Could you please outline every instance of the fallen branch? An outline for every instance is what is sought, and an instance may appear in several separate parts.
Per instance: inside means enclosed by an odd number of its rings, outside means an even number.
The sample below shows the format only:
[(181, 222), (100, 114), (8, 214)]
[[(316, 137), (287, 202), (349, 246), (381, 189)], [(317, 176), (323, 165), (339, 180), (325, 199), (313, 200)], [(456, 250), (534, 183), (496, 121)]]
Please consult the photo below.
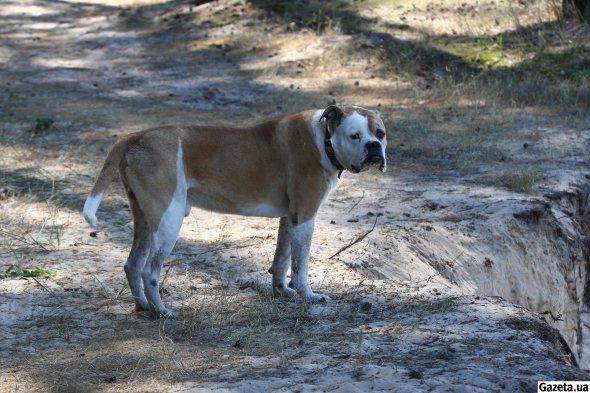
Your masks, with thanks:
[(248, 244), (234, 245), (211, 248), (204, 251), (197, 253), (192, 253), (174, 252), (172, 256), (195, 257), (201, 256), (209, 253), (229, 250), (236, 249), (246, 248), (251, 247), (256, 245), (258, 243), (250, 243)]
[(50, 295), (55, 298), (58, 299), (57, 295), (55, 294), (53, 290), (52, 290), (47, 286), (41, 282), (35, 277), (29, 277), (31, 278), (44, 290)]
[(348, 212), (350, 213), (364, 198), (365, 196), (365, 192), (363, 189), (363, 194), (361, 198), (350, 208)]
[(334, 254), (327, 259), (331, 259), (335, 257), (344, 251), (363, 240), (375, 229), (377, 222), (379, 216), (376, 216), (375, 221), (371, 229), (366, 232), (350, 242), (349, 244), (343, 247)]
[(554, 315), (550, 310), (546, 310), (548, 311), (539, 312), (540, 315), (549, 315), (554, 322), (559, 321), (563, 321), (562, 314), (560, 314)]
[[(464, 254), (466, 250), (464, 248), (464, 250), (460, 252), (457, 256), (447, 263), (447, 266), (434, 274), (424, 279), (418, 281), (413, 284), (418, 284), (424, 282), (424, 281), (428, 282), (433, 278), (437, 276), (442, 276), (442, 273), (448, 269)], [(410, 281), (412, 280), (410, 275)]]

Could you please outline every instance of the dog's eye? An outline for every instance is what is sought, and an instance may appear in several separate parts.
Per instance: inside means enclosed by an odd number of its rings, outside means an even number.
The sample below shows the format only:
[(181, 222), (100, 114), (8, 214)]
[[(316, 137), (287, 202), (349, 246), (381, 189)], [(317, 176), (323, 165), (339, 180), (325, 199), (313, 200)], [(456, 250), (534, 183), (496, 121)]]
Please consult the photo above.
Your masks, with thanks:
[(358, 140), (360, 139), (360, 135), (359, 133), (355, 133), (355, 134), (350, 135), (350, 138), (354, 140)]
[(384, 131), (380, 129), (378, 129), (376, 133), (376, 137), (380, 140), (381, 140), (386, 136), (385, 131)]

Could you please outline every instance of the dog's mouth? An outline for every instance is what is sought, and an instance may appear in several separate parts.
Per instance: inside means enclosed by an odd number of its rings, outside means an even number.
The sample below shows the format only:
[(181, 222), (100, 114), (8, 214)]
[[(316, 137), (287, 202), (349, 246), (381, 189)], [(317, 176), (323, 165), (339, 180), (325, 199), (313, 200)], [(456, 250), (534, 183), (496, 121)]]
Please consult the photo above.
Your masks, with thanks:
[(385, 158), (381, 154), (377, 155), (371, 155), (366, 157), (362, 163), (360, 167), (351, 164), (351, 173), (359, 173), (368, 170), (373, 167), (378, 168), (381, 172), (385, 172), (386, 165)]

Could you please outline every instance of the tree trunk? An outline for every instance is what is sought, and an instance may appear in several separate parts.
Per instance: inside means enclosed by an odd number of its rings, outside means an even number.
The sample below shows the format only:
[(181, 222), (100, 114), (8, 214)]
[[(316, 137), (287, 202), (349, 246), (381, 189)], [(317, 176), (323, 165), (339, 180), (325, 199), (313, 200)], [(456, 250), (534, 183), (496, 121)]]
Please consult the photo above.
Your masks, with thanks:
[(590, 0), (563, 0), (562, 7), (564, 17), (569, 18), (573, 17), (577, 17), (583, 21), (590, 21)]

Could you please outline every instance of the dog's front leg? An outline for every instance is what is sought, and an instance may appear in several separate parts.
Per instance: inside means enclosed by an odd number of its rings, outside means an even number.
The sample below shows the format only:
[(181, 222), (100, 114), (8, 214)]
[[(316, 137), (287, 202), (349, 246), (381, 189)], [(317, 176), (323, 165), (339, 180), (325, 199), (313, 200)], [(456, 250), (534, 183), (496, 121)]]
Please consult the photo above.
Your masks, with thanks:
[(308, 264), (313, 233), (315, 222), (315, 216), (310, 219), (302, 223), (291, 223), (291, 237), (292, 235), (291, 248), (292, 257), (291, 266), (291, 286), (306, 300), (313, 302), (325, 302), (331, 299), (326, 295), (313, 293), (308, 280)]
[(291, 263), (291, 246), (292, 238), (291, 234), (290, 221), (288, 217), (281, 217), (279, 226), (277, 242), (275, 254), (272, 266), (269, 271), (273, 276), (272, 285), (273, 283), (273, 295), (278, 296), (291, 297), (295, 295), (296, 291), (287, 286), (286, 281), (287, 273)]

